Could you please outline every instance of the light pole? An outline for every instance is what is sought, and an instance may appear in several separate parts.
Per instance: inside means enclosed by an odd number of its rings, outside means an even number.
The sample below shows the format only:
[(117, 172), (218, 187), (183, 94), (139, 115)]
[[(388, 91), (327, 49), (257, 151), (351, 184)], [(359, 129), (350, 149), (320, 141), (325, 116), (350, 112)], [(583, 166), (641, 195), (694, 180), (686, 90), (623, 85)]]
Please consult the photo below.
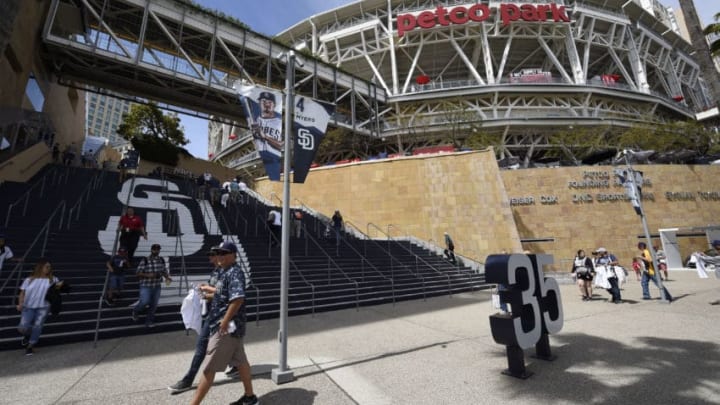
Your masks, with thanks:
[[(645, 214), (643, 209), (641, 196), (638, 187), (636, 173), (631, 165), (627, 155), (627, 151), (623, 151), (624, 158), (627, 168), (627, 174), (625, 180), (625, 184), (628, 196), (631, 200), (637, 209), (638, 214), (641, 218), (643, 228), (647, 247), (651, 255), (652, 264), (655, 271), (655, 279), (660, 290), (662, 302), (666, 303), (670, 302), (665, 293), (660, 275), (656, 252), (653, 246)], [(627, 185), (628, 181), (630, 189), (627, 189)]]
[(281, 245), (281, 273), (279, 327), (278, 333), (279, 351), (278, 368), (271, 370), (271, 379), (277, 384), (287, 383), (294, 379), (294, 372), (288, 369), (287, 360), (287, 334), (288, 312), (289, 268), (289, 242), (290, 230), (289, 226), (290, 216), (289, 208), (290, 200), (290, 184), (289, 180), (290, 172), (291, 146), (294, 97), (293, 93), (294, 81), (294, 71), (295, 55), (293, 51), (289, 51), (285, 56), (287, 60), (286, 73), (286, 100), (284, 122), (284, 152), (283, 195)]

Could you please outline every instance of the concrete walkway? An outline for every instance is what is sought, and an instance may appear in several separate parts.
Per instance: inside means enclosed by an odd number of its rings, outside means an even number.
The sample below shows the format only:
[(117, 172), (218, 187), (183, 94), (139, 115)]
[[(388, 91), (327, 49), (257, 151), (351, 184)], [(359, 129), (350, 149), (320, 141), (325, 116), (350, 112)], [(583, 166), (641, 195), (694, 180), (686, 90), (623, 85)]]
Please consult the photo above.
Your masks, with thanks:
[[(632, 279), (623, 289), (624, 305), (610, 304), (606, 291), (596, 291), (594, 301), (582, 302), (574, 285), (560, 285), (566, 320), (562, 331), (550, 338), (556, 361), (547, 362), (531, 358), (532, 351), (526, 351), (526, 364), (535, 375), (523, 381), (499, 373), (507, 366), (504, 348), (492, 341), (488, 318), (492, 312), (489, 291), (365, 308), (294, 317), (289, 322), (289, 363), (297, 380), (277, 387), (270, 379), (270, 371), (277, 362), (277, 319), (250, 325), (245, 347), (253, 366), (255, 390), (263, 405), (424, 404), (720, 404), (720, 307), (707, 304), (720, 296), (720, 279), (699, 280), (694, 272), (675, 272), (667, 286), (676, 299), (671, 305), (641, 300), (640, 284)], [(33, 357), (25, 357), (23, 351), (0, 352), (0, 404), (187, 404), (194, 391), (171, 395), (165, 387), (177, 381), (186, 371), (194, 349), (195, 335), (178, 332), (100, 341), (94, 350), (91, 342), (39, 348)], [(204, 404), (227, 404), (242, 395), (242, 384), (219, 375)]]

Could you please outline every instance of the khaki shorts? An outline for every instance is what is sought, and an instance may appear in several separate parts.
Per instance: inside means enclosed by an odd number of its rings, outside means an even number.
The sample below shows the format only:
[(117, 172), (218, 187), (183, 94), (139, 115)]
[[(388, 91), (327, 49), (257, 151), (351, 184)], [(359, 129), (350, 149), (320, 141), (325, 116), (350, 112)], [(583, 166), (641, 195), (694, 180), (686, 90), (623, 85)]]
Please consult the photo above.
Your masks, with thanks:
[(243, 339), (239, 337), (234, 337), (228, 334), (221, 336), (218, 331), (210, 337), (206, 355), (202, 369), (206, 372), (210, 371), (215, 372), (224, 371), (228, 365), (235, 366), (239, 366), (240, 364), (247, 363), (247, 358), (244, 350)]

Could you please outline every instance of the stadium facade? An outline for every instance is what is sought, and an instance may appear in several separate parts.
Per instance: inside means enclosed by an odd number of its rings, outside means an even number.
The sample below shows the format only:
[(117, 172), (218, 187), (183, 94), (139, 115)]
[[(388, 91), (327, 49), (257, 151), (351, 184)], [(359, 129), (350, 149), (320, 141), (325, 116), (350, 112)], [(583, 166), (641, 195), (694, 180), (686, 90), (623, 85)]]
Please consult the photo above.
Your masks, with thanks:
[[(594, 135), (625, 130), (633, 126), (697, 119), (697, 114), (715, 106), (690, 43), (680, 35), (674, 12), (656, 0), (456, 1), (434, 1), (363, 0), (310, 17), (279, 34), (278, 39), (306, 55), (310, 55), (375, 84), (388, 94), (387, 103), (376, 113), (377, 129), (365, 145), (367, 155), (380, 150), (404, 154), (413, 149), (448, 144), (459, 147), (474, 133), (496, 140), (499, 157), (541, 158), (544, 152), (557, 147), (549, 137), (560, 131), (575, 131), (584, 128)], [(236, 168), (253, 163), (247, 138), (237, 135), (234, 147)], [(323, 157), (328, 161), (359, 157), (357, 149)], [(226, 148), (211, 149), (222, 144), (210, 135), (211, 153), (228, 156)], [(248, 147), (238, 147), (244, 138)], [(340, 128), (347, 137), (353, 132)]]

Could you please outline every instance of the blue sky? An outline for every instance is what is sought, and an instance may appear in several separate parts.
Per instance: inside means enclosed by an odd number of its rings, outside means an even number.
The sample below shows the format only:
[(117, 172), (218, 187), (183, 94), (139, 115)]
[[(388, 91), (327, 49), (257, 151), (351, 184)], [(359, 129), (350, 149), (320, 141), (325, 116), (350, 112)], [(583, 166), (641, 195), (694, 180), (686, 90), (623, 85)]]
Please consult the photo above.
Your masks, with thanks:
[[(352, 2), (348, 0), (268, 0), (256, 1), (220, 0), (195, 0), (206, 7), (221, 11), (242, 21), (255, 31), (272, 36), (304, 19), (327, 10)], [(190, 153), (199, 158), (207, 159), (208, 133), (207, 128), (208, 124), (206, 120), (180, 114), (181, 122), (185, 129), (185, 135), (191, 141), (186, 147)]]
[[(268, 0), (256, 1), (220, 0), (195, 0), (206, 7), (218, 10), (235, 17), (247, 24), (252, 30), (272, 36), (308, 17), (339, 6), (353, 2), (353, 0)], [(190, 142), (186, 147), (193, 155), (199, 158), (207, 158), (207, 121), (180, 114), (181, 122), (185, 129), (185, 133)], [(716, 0), (694, 0), (697, 9), (704, 24), (711, 24), (714, 13), (720, 12), (720, 2)], [(679, 9), (678, 0), (659, 0), (664, 4), (677, 10)]]

